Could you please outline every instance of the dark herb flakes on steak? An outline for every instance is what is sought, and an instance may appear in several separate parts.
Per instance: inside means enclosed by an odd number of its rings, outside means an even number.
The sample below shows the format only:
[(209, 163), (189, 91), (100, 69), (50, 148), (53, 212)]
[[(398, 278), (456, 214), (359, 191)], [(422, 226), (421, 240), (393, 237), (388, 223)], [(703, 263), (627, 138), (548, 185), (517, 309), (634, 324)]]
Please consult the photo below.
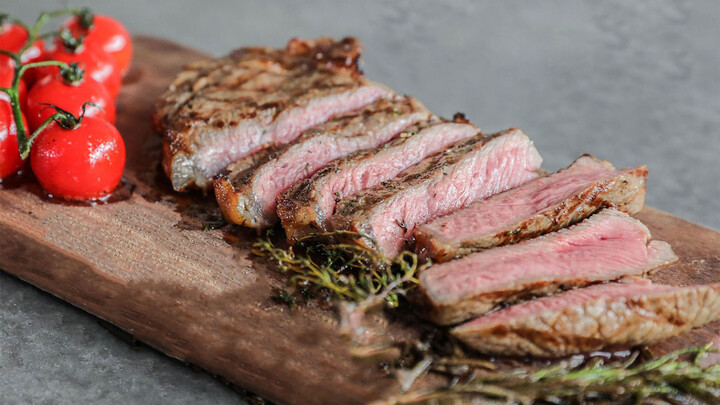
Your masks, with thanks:
[(557, 357), (599, 350), (612, 345), (631, 346), (653, 344), (702, 326), (720, 318), (720, 284), (684, 287), (647, 284), (608, 283), (569, 291), (555, 295), (521, 303), (498, 311), (454, 328), (451, 333), (469, 346), (483, 353), (520, 356)]
[(426, 301), (431, 319), (440, 324), (454, 324), (485, 313), (497, 305), (573, 287), (631, 276), (643, 276), (652, 270), (678, 260), (668, 243), (657, 241), (649, 242), (650, 232), (644, 224), (622, 212), (612, 209), (606, 209), (582, 222), (569, 228), (516, 244), (487, 250), (458, 259), (429, 267), (419, 276), (420, 288)]
[(277, 223), (276, 206), (276, 197), (293, 184), (311, 175), (330, 161), (360, 150), (373, 149), (387, 142), (411, 125), (430, 119), (432, 114), (417, 100), (409, 97), (398, 97), (392, 100), (382, 99), (361, 109), (336, 117), (325, 123), (306, 131), (295, 141), (268, 150), (250, 164), (244, 161), (228, 166), (230, 174), (225, 176), (218, 176), (215, 180), (215, 194), (225, 216), (230, 222), (260, 229)]
[(416, 225), (455, 211), (475, 201), (520, 185), (537, 177), (536, 171), (540, 166), (542, 159), (529, 138), (519, 129), (512, 129), (487, 137), (480, 134), (429, 158), (402, 173), (396, 178), (340, 202), (331, 222), (334, 229), (355, 231), (372, 237), (378, 244), (380, 252), (389, 257), (395, 256), (411, 242), (412, 233)]
[(175, 79), (168, 89), (157, 101), (154, 110), (154, 120), (157, 130), (163, 134), (163, 166), (176, 191), (194, 185), (205, 187), (211, 185), (213, 176), (230, 164), (269, 145), (287, 143), (298, 137), (305, 130), (324, 122), (332, 116), (361, 108), (382, 97), (390, 96), (392, 91), (383, 86), (365, 79), (357, 64), (363, 49), (358, 40), (351, 38), (335, 41), (329, 37), (314, 40), (292, 39), (284, 49), (255, 47), (243, 48), (223, 58), (190, 63)]
[(476, 136), (479, 132), (478, 128), (470, 124), (461, 116), (456, 116), (453, 122), (447, 122), (434, 118), (407, 129), (395, 139), (377, 149), (361, 151), (331, 162), (310, 177), (292, 186), (278, 198), (278, 214), (290, 242), (313, 233), (330, 231), (329, 219), (335, 211), (336, 205), (342, 198), (350, 197), (363, 190), (376, 186), (395, 177), (404, 170), (418, 163), (428, 156), (444, 150), (452, 144)]
[(517, 242), (560, 229), (577, 222), (605, 207), (613, 207), (630, 214), (638, 213), (644, 204), (647, 167), (639, 166), (617, 170), (609, 163), (585, 154), (563, 170), (477, 202), (461, 210), (417, 227), (415, 231), (417, 253), (424, 258), (430, 258), (437, 262), (445, 261), (487, 248)]

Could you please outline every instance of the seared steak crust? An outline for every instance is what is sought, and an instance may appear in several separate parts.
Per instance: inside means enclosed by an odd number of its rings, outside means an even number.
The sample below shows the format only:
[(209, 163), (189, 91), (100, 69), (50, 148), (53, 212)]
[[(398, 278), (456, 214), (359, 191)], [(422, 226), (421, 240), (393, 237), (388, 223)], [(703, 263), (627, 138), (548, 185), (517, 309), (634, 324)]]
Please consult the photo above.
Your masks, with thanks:
[(361, 110), (357, 110), (334, 118), (326, 123), (306, 131), (295, 141), (259, 152), (261, 156), (248, 165), (247, 158), (228, 167), (229, 174), (215, 177), (215, 194), (226, 218), (231, 222), (258, 229), (262, 229), (277, 222), (275, 198), (293, 184), (311, 175), (327, 163), (332, 160), (357, 151), (375, 148), (385, 143), (409, 126), (431, 118), (431, 114), (418, 100), (408, 97), (398, 97), (392, 100), (381, 99)]
[[(436, 217), (453, 212), (477, 200), (519, 185), (537, 177), (536, 171), (542, 160), (532, 143), (523, 132), (515, 128), (487, 137), (480, 134), (431, 157), (402, 173), (396, 178), (341, 201), (331, 221), (333, 229), (355, 231), (371, 237), (376, 241), (381, 252), (389, 257), (395, 256), (410, 243), (414, 227)], [(363, 239), (355, 239), (359, 243), (363, 243)]]
[(302, 131), (325, 121), (333, 115), (357, 109), (391, 93), (388, 89), (365, 79), (359, 68), (359, 60), (362, 50), (360, 43), (354, 37), (336, 41), (330, 38), (321, 38), (314, 40), (292, 39), (284, 49), (259, 48), (243, 48), (223, 58), (196, 62), (188, 65), (178, 76), (156, 103), (154, 111), (154, 122), (157, 130), (163, 134), (163, 166), (175, 189), (180, 190), (194, 184), (201, 187), (209, 186), (212, 176), (229, 164), (270, 144), (292, 142)]
[[(415, 229), (416, 251), (421, 258), (429, 258), (437, 262), (442, 262), (488, 248), (514, 243), (560, 229), (576, 223), (603, 208), (612, 207), (633, 215), (641, 210), (644, 202), (647, 174), (646, 165), (617, 170), (611, 164), (588, 155), (583, 155), (567, 168), (556, 173), (474, 203), (467, 207), (454, 213), (419, 226)], [(552, 195), (559, 187), (573, 187), (569, 194), (561, 195), (559, 199)], [(514, 217), (504, 221), (498, 218), (505, 214), (510, 214)], [(533, 210), (529, 215), (517, 213), (525, 208)], [(489, 226), (490, 220), (501, 225)]]
[(657, 285), (610, 283), (574, 290), (512, 306), (454, 328), (451, 333), (467, 345), (483, 353), (520, 356), (557, 357), (599, 350), (612, 345), (627, 346), (656, 343), (720, 319), (720, 284), (684, 287)]
[(517, 244), (492, 249), (469, 255), (460, 259), (432, 266), (420, 274), (419, 286), (431, 319), (438, 324), (454, 324), (488, 312), (495, 306), (575, 287), (633, 276), (643, 276), (655, 269), (678, 260), (668, 243), (657, 241), (648, 242), (651, 233), (644, 224), (622, 212), (612, 209), (606, 209), (578, 224), (568, 228)]
[(360, 151), (329, 163), (309, 178), (294, 185), (279, 197), (277, 211), (289, 241), (293, 242), (302, 237), (310, 234), (331, 230), (328, 221), (334, 212), (336, 205), (341, 199), (354, 195), (360, 191), (377, 185), (384, 181), (391, 179), (407, 168), (459, 141), (475, 136), (478, 132), (477, 127), (468, 123), (461, 115), (457, 115), (452, 122), (446, 122), (434, 117), (407, 129), (396, 138), (377, 149)]

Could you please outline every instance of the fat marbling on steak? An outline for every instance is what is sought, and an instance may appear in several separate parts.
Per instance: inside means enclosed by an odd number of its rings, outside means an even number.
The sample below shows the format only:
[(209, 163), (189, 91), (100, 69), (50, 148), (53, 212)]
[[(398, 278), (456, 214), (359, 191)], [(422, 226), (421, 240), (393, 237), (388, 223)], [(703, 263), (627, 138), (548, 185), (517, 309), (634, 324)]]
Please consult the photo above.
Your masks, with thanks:
[(220, 175), (215, 178), (215, 195), (226, 219), (234, 223), (258, 229), (262, 229), (277, 223), (276, 206), (276, 197), (293, 184), (311, 175), (330, 161), (360, 150), (373, 149), (387, 142), (407, 128), (419, 122), (430, 119), (432, 115), (419, 101), (410, 97), (398, 97), (394, 99), (381, 99), (361, 109), (338, 116), (325, 123), (306, 131), (293, 142), (268, 149), (269, 153), (264, 153), (264, 158), (258, 159), (252, 165), (241, 164), (229, 165), (229, 175)]
[(240, 49), (222, 58), (191, 63), (177, 76), (166, 91), (157, 101), (154, 108), (154, 121), (156, 128), (163, 136), (163, 168), (177, 191), (192, 185), (204, 188), (211, 185), (213, 176), (230, 164), (269, 145), (286, 143), (295, 139), (305, 130), (324, 122), (332, 116), (358, 109), (392, 93), (388, 88), (365, 79), (358, 66), (362, 48), (358, 40), (349, 37), (337, 42), (329, 37), (314, 40), (292, 39), (284, 49), (252, 47)]
[(289, 241), (293, 242), (302, 237), (312, 234), (331, 230), (329, 221), (339, 201), (395, 177), (404, 170), (416, 164), (431, 155), (444, 150), (454, 143), (476, 136), (479, 132), (478, 128), (471, 124), (460, 114), (456, 114), (451, 123), (435, 118), (420, 123), (403, 131), (397, 138), (377, 149), (360, 151), (329, 163), (312, 176), (292, 186), (278, 198), (277, 211)]
[[(444, 151), (430, 157), (391, 180), (340, 201), (331, 222), (333, 229), (358, 232), (375, 240), (379, 251), (388, 257), (394, 257), (411, 243), (412, 233), (416, 225), (455, 211), (475, 201), (520, 185), (537, 177), (542, 159), (530, 139), (519, 129), (510, 129), (488, 137), (480, 134), (468, 140), (456, 144)], [(353, 239), (359, 243), (364, 243), (365, 239)]]
[(598, 350), (617, 345), (630, 346), (656, 343), (720, 319), (720, 284), (683, 287), (663, 285), (643, 284), (608, 283), (569, 291), (556, 295), (525, 302), (503, 309), (454, 328), (451, 333), (469, 346), (483, 353), (520, 356), (557, 357)]
[(643, 207), (646, 187), (647, 171), (646, 165), (616, 170), (611, 163), (584, 154), (567, 168), (551, 175), (527, 183), (521, 186), (476, 202), (461, 210), (419, 226), (415, 229), (416, 251), (422, 258), (429, 258), (437, 262), (442, 262), (480, 250), (516, 242), (560, 229), (577, 222), (605, 207), (613, 207), (633, 215)]
[(419, 285), (431, 319), (438, 324), (454, 324), (484, 314), (499, 304), (553, 292), (563, 289), (632, 276), (642, 276), (652, 270), (678, 260), (668, 243), (657, 241), (649, 242), (650, 232), (644, 224), (622, 212), (612, 209), (605, 209), (578, 224), (562, 230), (516, 244), (490, 249), (441, 264), (431, 266), (419, 275)]

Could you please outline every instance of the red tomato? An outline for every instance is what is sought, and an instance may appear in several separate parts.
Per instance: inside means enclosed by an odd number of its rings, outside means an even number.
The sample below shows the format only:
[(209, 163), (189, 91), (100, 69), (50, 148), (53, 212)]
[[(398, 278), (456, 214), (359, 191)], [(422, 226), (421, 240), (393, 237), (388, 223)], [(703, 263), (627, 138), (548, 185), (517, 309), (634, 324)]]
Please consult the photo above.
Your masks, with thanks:
[[(47, 51), (45, 55), (44, 60), (55, 60), (67, 63), (76, 62), (84, 68), (86, 75), (92, 78), (106, 87), (113, 98), (116, 98), (119, 92), (121, 84), (121, 77), (113, 58), (107, 53), (98, 51), (94, 51), (82, 45), (77, 52), (70, 51), (61, 45)], [(35, 74), (36, 82), (47, 76), (55, 76), (60, 72), (57, 66), (37, 68)]]
[(102, 198), (110, 194), (119, 184), (125, 166), (125, 147), (121, 135), (113, 125), (102, 119), (87, 116), (75, 129), (64, 129), (55, 121), (38, 135), (33, 144), (30, 155), (32, 169), (43, 188), (54, 196), (75, 200)]
[[(14, 69), (7, 67), (0, 67), (0, 87), (11, 88), (14, 77)], [(26, 83), (21, 79), (18, 85), (19, 97), (21, 105), (21, 109), (25, 110), (27, 95), (27, 87)], [(0, 99), (9, 101), (9, 97), (5, 92), (0, 92)]]
[(114, 125), (116, 113), (114, 101), (106, 88), (91, 78), (85, 78), (76, 83), (68, 83), (60, 74), (53, 76), (46, 76), (34, 85), (27, 96), (27, 106), (25, 112), (33, 131), (39, 127), (45, 120), (54, 114), (55, 110), (43, 104), (54, 104), (78, 117), (82, 112), (84, 102), (93, 102), (97, 107), (87, 105), (86, 110), (86, 117), (93, 116), (104, 119)]
[(75, 17), (67, 21), (64, 25), (66, 28), (70, 29), (74, 36), (81, 35), (85, 36), (84, 41), (86, 47), (93, 49), (100, 49), (108, 53), (113, 56), (121, 73), (124, 75), (129, 68), (132, 55), (132, 42), (129, 33), (120, 22), (108, 16), (95, 14), (92, 26), (87, 29), (81, 26), (79, 17)]
[[(23, 26), (15, 24), (3, 24), (0, 28), (0, 49), (15, 53), (19, 51), (28, 40), (28, 34)], [(21, 58), (22, 63), (28, 63), (40, 60), (44, 47), (44, 43), (40, 40), (38, 40), (24, 52)], [(5, 55), (0, 55), (0, 65), (13, 67), (14, 63), (11, 58)]]
[(11, 106), (9, 102), (5, 100), (0, 100), (0, 179), (5, 178), (16, 172), (22, 167), (24, 162), (20, 157), (17, 140), (17, 130)]

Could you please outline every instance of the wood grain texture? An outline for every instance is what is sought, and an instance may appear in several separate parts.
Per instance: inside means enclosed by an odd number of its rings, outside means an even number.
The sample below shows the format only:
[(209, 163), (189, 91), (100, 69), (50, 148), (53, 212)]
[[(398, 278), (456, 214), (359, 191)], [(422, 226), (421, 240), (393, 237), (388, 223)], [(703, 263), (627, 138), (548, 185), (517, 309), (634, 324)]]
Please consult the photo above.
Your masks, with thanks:
[[(46, 201), (31, 178), (19, 186), (0, 189), (0, 268), (128, 331), (138, 339), (174, 357), (198, 365), (268, 399), (282, 403), (363, 403), (386, 396), (398, 390), (394, 380), (383, 376), (374, 365), (352, 359), (337, 331), (337, 322), (333, 312), (313, 305), (289, 309), (270, 300), (273, 290), (285, 283), (264, 261), (250, 256), (249, 248), (256, 235), (232, 226), (204, 232), (205, 224), (218, 220), (220, 212), (213, 200), (198, 193), (178, 194), (171, 190), (159, 167), (160, 140), (150, 127), (151, 104), (182, 65), (203, 55), (161, 40), (143, 37), (135, 38), (135, 61), (118, 100), (118, 127), (125, 139), (128, 152), (125, 180), (135, 191), (127, 201), (93, 207), (67, 206)], [(693, 224), (649, 207), (637, 216), (647, 224), (656, 238), (670, 242), (682, 260), (653, 276), (655, 280), (673, 284), (720, 282), (720, 233)], [(685, 336), (665, 342), (656, 349), (663, 351), (690, 344), (703, 344), (720, 336), (719, 322)]]

